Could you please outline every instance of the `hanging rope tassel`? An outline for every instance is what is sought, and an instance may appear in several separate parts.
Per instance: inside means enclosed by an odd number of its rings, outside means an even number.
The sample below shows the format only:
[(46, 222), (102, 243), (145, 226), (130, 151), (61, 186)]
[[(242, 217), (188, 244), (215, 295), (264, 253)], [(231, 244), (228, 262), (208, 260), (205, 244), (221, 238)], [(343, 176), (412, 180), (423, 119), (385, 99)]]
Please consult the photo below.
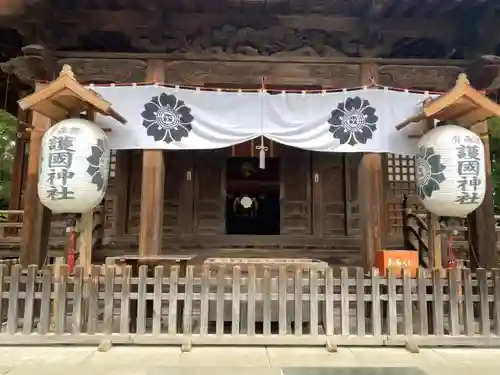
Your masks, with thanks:
[(259, 150), (259, 168), (261, 169), (265, 169), (266, 167), (266, 152), (268, 151), (268, 147), (266, 146), (265, 145), (263, 136), (261, 136), (261, 142), (259, 146), (256, 146), (256, 149)]

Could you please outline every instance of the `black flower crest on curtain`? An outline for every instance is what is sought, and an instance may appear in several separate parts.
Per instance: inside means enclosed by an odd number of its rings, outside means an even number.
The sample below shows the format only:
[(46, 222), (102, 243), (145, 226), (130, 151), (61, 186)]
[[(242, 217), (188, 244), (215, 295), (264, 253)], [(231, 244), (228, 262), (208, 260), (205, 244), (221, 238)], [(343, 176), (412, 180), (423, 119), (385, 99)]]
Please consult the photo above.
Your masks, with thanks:
[(341, 144), (348, 144), (353, 146), (359, 143), (366, 144), (367, 140), (372, 138), (373, 134), (377, 129), (377, 125), (378, 117), (375, 108), (370, 105), (369, 101), (356, 96), (348, 98), (347, 100), (338, 104), (337, 108), (332, 111), (331, 116), (327, 122), (331, 125), (329, 131), (333, 133), (333, 137), (339, 140)]
[(178, 142), (189, 135), (192, 128), (192, 123), (194, 119), (191, 113), (191, 109), (182, 100), (178, 100), (175, 96), (162, 93), (161, 95), (155, 96), (148, 102), (144, 106), (144, 110), (141, 114), (143, 121), (143, 125), (147, 130), (147, 135), (153, 137), (155, 141), (163, 141), (167, 143)]
[(416, 157), (417, 184), (418, 194), (421, 199), (424, 199), (432, 197), (433, 192), (440, 190), (440, 183), (446, 179), (443, 172), (447, 167), (441, 163), (441, 155), (435, 153), (435, 150), (431, 147), (428, 148), (424, 147), (420, 147), (418, 155)]
[(109, 153), (104, 146), (104, 139), (98, 139), (97, 144), (92, 146), (91, 147), (91, 155), (87, 159), (89, 166), (87, 169), (87, 173), (92, 177), (91, 182), (96, 185), (98, 191), (100, 191), (107, 186), (108, 170), (105, 169), (109, 166), (109, 160), (110, 156)]

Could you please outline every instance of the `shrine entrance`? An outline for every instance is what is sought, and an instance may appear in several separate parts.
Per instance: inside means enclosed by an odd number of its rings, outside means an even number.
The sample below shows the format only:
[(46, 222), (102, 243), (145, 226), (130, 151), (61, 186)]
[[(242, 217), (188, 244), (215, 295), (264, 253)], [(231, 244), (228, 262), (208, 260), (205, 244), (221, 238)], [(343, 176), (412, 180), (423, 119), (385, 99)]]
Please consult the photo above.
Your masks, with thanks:
[(281, 231), (280, 220), (280, 167), (279, 158), (267, 158), (265, 169), (260, 169), (259, 164), (259, 159), (255, 157), (232, 157), (227, 160), (226, 173), (226, 212), (225, 219), (226, 234), (267, 235), (279, 235)]

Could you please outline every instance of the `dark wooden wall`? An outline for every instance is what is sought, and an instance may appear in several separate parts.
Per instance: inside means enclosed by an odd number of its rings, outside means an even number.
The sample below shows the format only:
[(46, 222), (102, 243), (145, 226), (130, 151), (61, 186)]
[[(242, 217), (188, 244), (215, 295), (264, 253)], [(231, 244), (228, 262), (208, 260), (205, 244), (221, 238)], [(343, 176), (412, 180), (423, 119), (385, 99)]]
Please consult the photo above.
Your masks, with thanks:
[[(274, 144), (274, 156), (280, 159), (281, 229), (281, 236), (274, 236), (277, 244), (285, 237), (298, 237), (330, 240), (337, 238), (357, 238), (359, 234), (359, 220), (357, 200), (357, 169), (362, 154), (322, 153), (311, 152)], [(168, 151), (164, 153), (166, 167), (163, 229), (165, 238), (174, 243), (176, 238), (216, 236), (225, 237), (225, 223), (226, 161), (234, 152), (230, 149), (204, 151)], [(131, 154), (130, 171), (127, 234), (134, 235), (139, 233), (141, 183), (141, 151), (127, 151)], [(114, 224), (109, 221), (112, 216), (113, 204), (108, 204), (107, 225), (107, 236), (114, 236)], [(107, 200), (114, 202), (114, 185), (111, 183)], [(247, 246), (252, 246), (252, 241), (249, 237)]]

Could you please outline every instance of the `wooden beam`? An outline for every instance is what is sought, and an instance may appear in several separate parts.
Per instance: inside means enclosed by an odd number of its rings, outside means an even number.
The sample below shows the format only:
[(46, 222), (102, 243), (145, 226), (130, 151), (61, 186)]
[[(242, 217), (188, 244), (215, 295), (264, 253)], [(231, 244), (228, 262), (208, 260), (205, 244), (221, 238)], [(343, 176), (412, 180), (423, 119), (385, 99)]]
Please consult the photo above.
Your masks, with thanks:
[[(382, 164), (382, 154), (378, 153), (365, 153), (363, 156), (358, 168), (358, 188), (359, 214), (361, 222), (361, 248), (364, 268), (372, 268), (375, 264), (375, 255), (376, 251), (382, 250), (385, 243), (385, 239), (386, 227), (384, 217), (385, 208), (384, 180)], [(361, 68), (361, 85), (370, 85), (372, 81), (378, 82), (378, 66), (374, 64), (364, 64)]]
[(45, 132), (50, 126), (50, 120), (38, 113), (33, 112), (31, 122), (33, 129), (30, 134), (29, 153), (28, 159), (26, 187), (24, 194), (24, 210), (20, 260), (24, 267), (34, 264), (41, 266), (44, 264), (47, 254), (50, 229), (51, 212), (41, 204), (38, 195), (38, 185), (41, 147), (42, 139)]
[[(163, 238), (163, 218), (164, 196), (165, 168), (164, 156), (162, 150), (143, 150), (142, 178), (141, 197), (140, 224), (139, 243), (139, 255), (144, 256), (158, 255), (161, 253)], [(163, 60), (151, 60), (148, 63), (147, 80), (154, 81), (163, 82), (165, 73)]]
[(469, 248), (471, 268), (483, 267), (489, 269), (498, 267), (498, 262), (496, 248), (496, 237), (494, 212), (493, 189), (491, 170), (490, 148), (487, 121), (472, 127), (471, 130), (480, 135), (483, 141), (484, 147), (486, 166), (486, 190), (485, 197), (480, 207), (470, 214), (467, 217), (469, 231), (468, 232), (470, 245)]

